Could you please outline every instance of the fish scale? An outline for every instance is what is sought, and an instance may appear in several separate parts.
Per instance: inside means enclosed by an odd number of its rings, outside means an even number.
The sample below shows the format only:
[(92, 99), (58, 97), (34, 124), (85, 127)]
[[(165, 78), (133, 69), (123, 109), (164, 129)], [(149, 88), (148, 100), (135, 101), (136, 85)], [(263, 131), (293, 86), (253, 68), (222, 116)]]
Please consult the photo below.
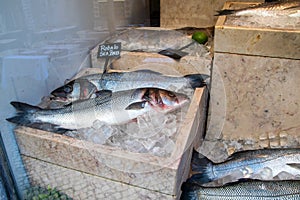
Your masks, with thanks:
[[(149, 70), (138, 70), (140, 71), (124, 72), (112, 72), (101, 74), (94, 74), (83, 76), (71, 81), (65, 85), (56, 89), (51, 92), (52, 98), (53, 100), (71, 102), (75, 100), (82, 99), (87, 99), (93, 96), (97, 91), (104, 90), (110, 90), (114, 92), (134, 89), (141, 88), (158, 88), (175, 92), (179, 92), (185, 89), (190, 88), (202, 87), (206, 85), (206, 80), (210, 76), (203, 74), (196, 74), (186, 75), (182, 77), (180, 76), (168, 76)], [(82, 91), (86, 91), (87, 95), (82, 94)]]
[[(121, 91), (113, 93), (110, 91), (102, 91), (102, 95), (98, 97), (89, 99), (76, 101), (61, 108), (53, 109), (42, 109), (38, 107), (19, 102), (10, 102), (18, 111), (17, 116), (7, 119), (8, 121), (19, 124), (29, 126), (37, 123), (41, 124), (45, 123), (53, 126), (54, 129), (67, 129), (72, 130), (76, 129), (92, 127), (94, 121), (98, 120), (109, 125), (124, 124), (138, 117), (139, 116), (151, 111), (155, 111), (164, 113), (169, 112), (182, 106), (190, 100), (186, 95), (167, 91), (162, 92), (161, 90), (152, 88), (143, 88), (139, 89)], [(161, 106), (156, 99), (161, 99), (163, 106), (165, 101), (169, 107)], [(150, 93), (155, 95), (152, 97), (147, 97)]]
[(249, 178), (264, 180), (274, 180), (280, 173), (285, 172), (292, 176), (296, 179), (300, 179), (300, 149), (294, 148), (296, 149), (266, 149), (238, 152), (232, 155), (229, 160), (222, 163), (213, 163), (206, 158), (200, 158), (195, 151), (192, 160), (192, 169), (194, 173), (191, 179), (196, 183), (203, 185), (220, 185), (228, 183), (230, 181), (236, 181), (240, 179)]
[(202, 187), (196, 184), (184, 183), (182, 187), (183, 192), (181, 198), (181, 200), (228, 200), (241, 200), (239, 199), (248, 200), (289, 200), (300, 200), (300, 181), (253, 181), (247, 181), (249, 182), (244, 182), (232, 184), (226, 186), (213, 188), (214, 187)]

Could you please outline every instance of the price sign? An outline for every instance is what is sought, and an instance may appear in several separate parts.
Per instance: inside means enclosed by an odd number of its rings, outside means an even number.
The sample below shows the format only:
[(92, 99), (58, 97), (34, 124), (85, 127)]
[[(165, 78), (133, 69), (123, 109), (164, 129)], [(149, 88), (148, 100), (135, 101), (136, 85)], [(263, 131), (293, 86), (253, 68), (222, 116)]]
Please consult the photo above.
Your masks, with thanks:
[(120, 56), (121, 48), (121, 43), (114, 43), (110, 44), (103, 44), (99, 45), (98, 54), (97, 58), (103, 58), (118, 57)]

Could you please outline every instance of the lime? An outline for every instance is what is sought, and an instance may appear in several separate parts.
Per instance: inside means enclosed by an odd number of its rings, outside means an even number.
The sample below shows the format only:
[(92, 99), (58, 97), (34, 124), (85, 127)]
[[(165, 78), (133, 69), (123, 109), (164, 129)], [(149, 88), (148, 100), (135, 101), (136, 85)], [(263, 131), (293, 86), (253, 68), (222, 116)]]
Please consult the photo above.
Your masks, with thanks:
[(196, 40), (197, 42), (201, 44), (205, 44), (208, 40), (208, 36), (203, 32), (196, 32), (192, 35), (192, 39)]

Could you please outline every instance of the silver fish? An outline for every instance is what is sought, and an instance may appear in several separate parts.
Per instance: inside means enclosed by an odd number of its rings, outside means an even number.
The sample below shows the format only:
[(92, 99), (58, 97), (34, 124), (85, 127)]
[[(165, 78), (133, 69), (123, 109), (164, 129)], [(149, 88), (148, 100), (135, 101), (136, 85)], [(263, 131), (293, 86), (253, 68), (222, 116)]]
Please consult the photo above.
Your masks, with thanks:
[(77, 79), (71, 81), (63, 86), (58, 88), (51, 92), (52, 98), (54, 100), (69, 102), (80, 99), (87, 99), (95, 96), (95, 92), (102, 90), (110, 90), (114, 92), (134, 89), (141, 88), (149, 88), (149, 87), (162, 89), (177, 92), (181, 89), (186, 87), (189, 88), (202, 87), (206, 85), (205, 81), (208, 77), (208, 75), (197, 74), (187, 75), (183, 77), (165, 76), (157, 72), (152, 71), (148, 70), (138, 70), (140, 71), (126, 72), (113, 72), (101, 74), (94, 74), (81, 77)]
[(248, 200), (300, 200), (300, 181), (248, 181), (246, 182), (236, 183), (220, 187), (208, 188), (210, 187), (202, 187), (196, 184), (188, 183), (189, 182), (184, 183), (182, 187), (182, 191), (181, 200), (216, 200), (220, 199), (225, 200), (241, 200), (239, 199)]
[(297, 1), (288, 1), (268, 2), (240, 9), (232, 10), (233, 9), (228, 9), (217, 11), (219, 13), (215, 16), (227, 15), (244, 16), (269, 16), (284, 15), (292, 17), (299, 17), (300, 7), (300, 0), (295, 0)]
[(201, 158), (194, 152), (192, 160), (192, 169), (194, 173), (192, 177), (197, 183), (206, 186), (219, 186), (231, 182), (237, 181), (241, 179), (273, 180), (300, 180), (300, 149), (294, 148), (296, 149), (267, 149), (248, 151), (240, 152), (233, 154), (226, 162), (214, 164), (206, 158)]
[(103, 93), (98, 98), (76, 101), (61, 108), (55, 109), (42, 109), (38, 107), (19, 102), (11, 102), (12, 105), (19, 111), (16, 116), (8, 119), (7, 120), (14, 123), (23, 125), (38, 124), (48, 124), (53, 125), (53, 130), (70, 130), (91, 127), (94, 121), (97, 120), (101, 121), (110, 125), (122, 124), (126, 123), (139, 116), (151, 111), (163, 112), (164, 113), (169, 112), (182, 106), (189, 101), (188, 97), (186, 95), (152, 88), (142, 88), (144, 89), (139, 89), (123, 91), (113, 93), (110, 91), (100, 91)]

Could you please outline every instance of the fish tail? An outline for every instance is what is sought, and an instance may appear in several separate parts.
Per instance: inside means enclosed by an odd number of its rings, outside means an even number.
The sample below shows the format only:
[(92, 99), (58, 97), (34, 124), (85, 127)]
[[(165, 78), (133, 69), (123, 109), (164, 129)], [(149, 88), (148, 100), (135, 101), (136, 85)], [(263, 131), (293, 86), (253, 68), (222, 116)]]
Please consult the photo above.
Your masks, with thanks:
[(10, 118), (7, 118), (6, 120), (13, 123), (23, 125), (27, 125), (32, 123), (31, 119), (28, 115), (28, 114), (23, 113), (21, 114), (16, 114), (18, 115)]
[(180, 199), (181, 200), (197, 200), (199, 199), (197, 190), (199, 190), (199, 186), (192, 183), (186, 182), (183, 183), (181, 188), (182, 192)]
[(225, 10), (221, 10), (217, 11), (217, 14), (215, 16), (230, 15), (234, 14), (236, 11), (235, 10), (227, 9), (223, 9)]
[(204, 74), (191, 74), (183, 76), (189, 81), (189, 83), (193, 89), (197, 88), (198, 87), (203, 87), (207, 85), (207, 84), (206, 80), (210, 77), (208, 75)]
[(201, 184), (207, 183), (213, 180), (214, 180), (214, 176), (212, 172), (212, 168), (213, 164), (210, 160), (204, 157), (203, 158), (199, 158), (199, 154), (198, 153), (194, 151), (193, 153), (192, 162), (192, 170), (194, 174), (193, 175), (190, 179), (190, 182)]
[(6, 119), (7, 121), (18, 124), (23, 125), (27, 125), (32, 123), (33, 121), (32, 114), (38, 111), (39, 110), (41, 110), (41, 108), (24, 103), (20, 102), (11, 102), (11, 105), (15, 107), (15, 108), (18, 112), (16, 116), (9, 118)]
[(17, 111), (28, 112), (35, 112), (39, 110), (40, 110), (42, 109), (36, 106), (30, 105), (25, 103), (13, 101), (12, 100), (11, 104)]

